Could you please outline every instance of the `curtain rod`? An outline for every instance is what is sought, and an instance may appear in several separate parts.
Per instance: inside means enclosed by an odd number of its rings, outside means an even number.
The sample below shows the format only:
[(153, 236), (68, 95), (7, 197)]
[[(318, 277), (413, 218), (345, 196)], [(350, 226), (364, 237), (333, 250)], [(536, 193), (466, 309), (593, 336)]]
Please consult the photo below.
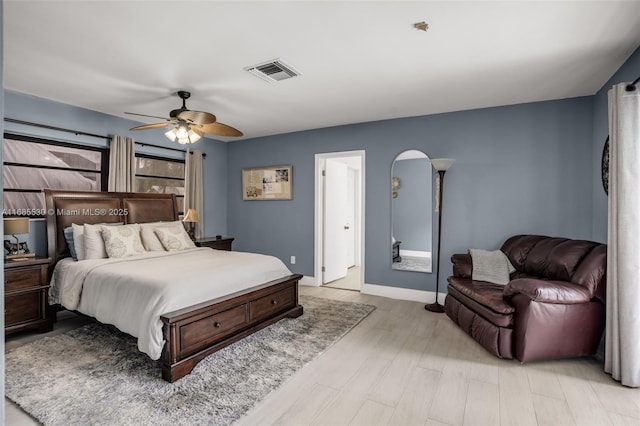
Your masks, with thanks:
[(640, 80), (640, 77), (637, 78), (637, 79), (630, 84), (626, 86), (626, 91), (631, 92), (631, 91), (635, 91), (636, 87), (636, 86)]
[[(12, 123), (43, 128), (58, 131), (70, 133), (77, 135), (88, 136), (103, 139), (110, 140), (111, 136), (100, 135), (81, 131), (64, 128), (53, 126), (21, 120), (5, 117), (4, 121)], [(163, 146), (144, 142), (135, 141), (135, 144), (139, 145), (168, 150), (175, 151), (183, 153), (188, 153), (192, 154), (192, 152), (176, 148), (168, 147)], [(205, 158), (206, 156), (206, 152), (201, 155)]]
[[(148, 146), (156, 148), (174, 151), (185, 153), (193, 154), (193, 152), (192, 151), (182, 150), (177, 148), (167, 147), (166, 147), (159, 145), (143, 142), (141, 142), (135, 141), (135, 144), (143, 146)], [(202, 157), (204, 158), (206, 157), (206, 153), (202, 153)]]
[(109, 136), (100, 135), (73, 130), (59, 127), (30, 122), (11, 118), (5, 117), (3, 121), (19, 124), (37, 127), (43, 128), (70, 133), (77, 135), (81, 135), (104, 139), (110, 139)]

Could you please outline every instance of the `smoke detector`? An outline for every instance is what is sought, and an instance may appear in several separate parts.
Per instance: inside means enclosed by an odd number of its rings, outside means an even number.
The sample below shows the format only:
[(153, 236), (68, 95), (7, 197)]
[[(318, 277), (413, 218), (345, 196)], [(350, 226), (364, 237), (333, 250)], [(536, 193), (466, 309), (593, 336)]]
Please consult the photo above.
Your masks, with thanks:
[(276, 82), (302, 75), (302, 74), (289, 65), (285, 64), (280, 58), (244, 68), (245, 70), (258, 77), (268, 82)]

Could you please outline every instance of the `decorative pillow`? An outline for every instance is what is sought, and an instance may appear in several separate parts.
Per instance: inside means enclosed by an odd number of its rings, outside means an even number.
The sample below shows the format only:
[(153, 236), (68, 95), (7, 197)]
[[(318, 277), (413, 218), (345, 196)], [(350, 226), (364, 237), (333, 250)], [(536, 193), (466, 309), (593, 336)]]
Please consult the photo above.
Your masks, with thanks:
[(71, 257), (72, 255), (73, 260), (77, 261), (78, 260), (74, 242), (73, 233), (73, 228), (74, 227), (70, 226), (63, 230), (65, 240), (70, 251)]
[(76, 258), (74, 259), (81, 260), (85, 260), (84, 239), (84, 225), (72, 224), (73, 237), (74, 243), (74, 247), (76, 254)]
[(506, 256), (501, 250), (490, 251), (477, 249), (469, 249), (469, 254), (471, 255), (473, 267), (472, 272), (472, 280), (481, 281), (504, 285), (508, 284), (510, 280), (510, 274), (516, 270)]
[(85, 259), (89, 259), (108, 258), (104, 241), (101, 232), (103, 226), (122, 226), (124, 222), (118, 222), (116, 223), (102, 223), (94, 225), (90, 224), (84, 224), (84, 243)]
[(101, 232), (105, 245), (106, 252), (109, 258), (121, 258), (140, 254), (145, 252), (140, 236), (140, 228), (139, 224), (131, 224), (114, 227), (103, 226)]
[(185, 230), (182, 224), (179, 224), (165, 227), (158, 227), (153, 230), (164, 247), (167, 251), (175, 251), (187, 249), (196, 247), (195, 245)]
[(165, 251), (165, 249), (161, 242), (155, 234), (154, 230), (159, 227), (178, 226), (182, 226), (181, 221), (174, 221), (172, 222), (158, 222), (144, 223), (140, 224), (141, 228), (141, 237), (144, 248), (148, 251)]

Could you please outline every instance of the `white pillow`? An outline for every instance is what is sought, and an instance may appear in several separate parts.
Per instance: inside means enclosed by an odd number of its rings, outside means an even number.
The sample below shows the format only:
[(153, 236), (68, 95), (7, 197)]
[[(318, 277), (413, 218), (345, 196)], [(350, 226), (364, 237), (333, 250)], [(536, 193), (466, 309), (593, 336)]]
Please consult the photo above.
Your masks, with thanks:
[(101, 232), (105, 245), (106, 252), (109, 258), (121, 258), (140, 254), (145, 252), (140, 236), (140, 228), (139, 224), (131, 224), (114, 227), (103, 226)]
[(164, 247), (167, 251), (175, 251), (187, 249), (196, 247), (195, 245), (185, 230), (182, 224), (163, 227), (158, 227), (153, 230)]
[(122, 221), (117, 223), (106, 223), (93, 225), (89, 224), (84, 224), (84, 236), (83, 240), (84, 246), (84, 259), (92, 259), (107, 258), (108, 256), (106, 250), (104, 241), (101, 232), (103, 226), (123, 226)]
[(141, 237), (144, 248), (148, 251), (165, 251), (165, 249), (161, 242), (156, 235), (154, 231), (157, 227), (165, 227), (174, 225), (178, 225), (182, 226), (180, 221), (174, 221), (172, 222), (158, 222), (144, 223), (140, 224), (141, 228)]
[[(82, 260), (96, 258), (100, 258), (95, 256), (95, 242), (93, 241), (90, 242), (91, 248), (90, 247), (92, 257), (87, 257), (86, 253), (85, 234), (85, 226), (89, 224), (80, 225), (72, 223), (72, 231), (76, 256), (77, 260)], [(114, 226), (123, 225), (123, 222), (118, 222), (114, 223), (102, 223), (94, 225), (88, 225), (94, 227), (102, 225), (110, 226)], [(100, 245), (104, 245), (104, 242), (100, 241)], [(99, 235), (101, 239), (101, 235)]]
[(78, 225), (73, 223), (72, 225), (75, 250), (77, 255), (77, 260), (79, 261), (85, 259), (84, 238), (84, 225)]

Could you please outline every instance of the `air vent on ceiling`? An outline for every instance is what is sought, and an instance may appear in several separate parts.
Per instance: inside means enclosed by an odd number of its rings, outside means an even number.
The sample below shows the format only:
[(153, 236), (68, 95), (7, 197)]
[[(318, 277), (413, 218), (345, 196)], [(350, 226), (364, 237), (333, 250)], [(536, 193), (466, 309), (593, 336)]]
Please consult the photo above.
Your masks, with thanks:
[(271, 61), (248, 67), (244, 69), (268, 82), (273, 82), (285, 80), (302, 74), (279, 59), (276, 59)]

